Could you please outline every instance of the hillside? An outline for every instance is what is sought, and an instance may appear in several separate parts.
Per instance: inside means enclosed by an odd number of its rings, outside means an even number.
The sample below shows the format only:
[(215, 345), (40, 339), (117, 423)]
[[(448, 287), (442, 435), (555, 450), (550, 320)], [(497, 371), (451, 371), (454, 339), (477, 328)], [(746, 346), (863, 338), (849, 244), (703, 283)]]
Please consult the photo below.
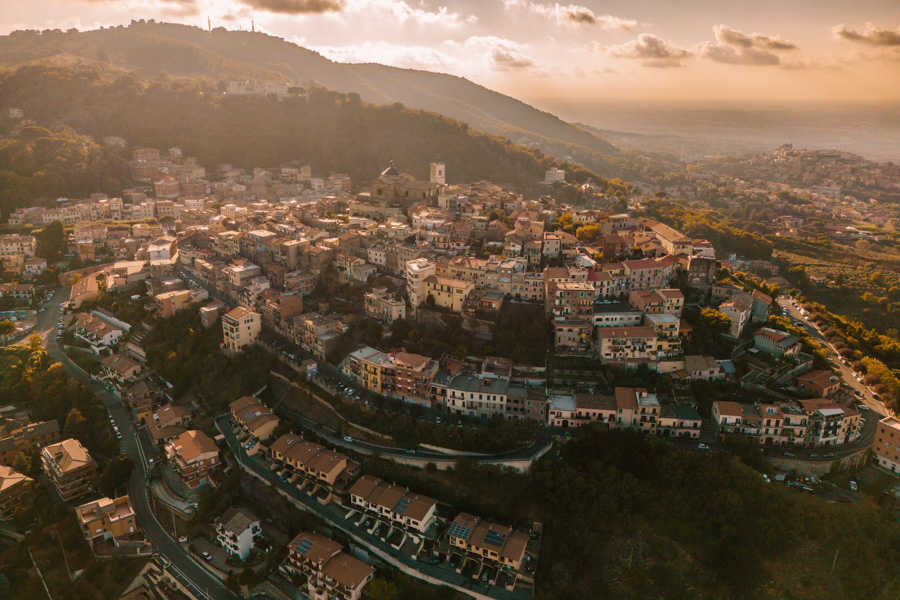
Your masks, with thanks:
[(76, 31), (19, 31), (0, 38), (0, 66), (12, 67), (35, 61), (60, 60), (99, 63), (133, 71), (142, 76), (153, 78), (161, 74), (176, 76), (205, 77), (216, 81), (245, 78), (276, 80), (301, 84), (316, 82), (334, 91), (359, 93), (363, 100), (376, 104), (402, 103), (406, 106), (440, 113), (492, 134), (504, 136), (517, 143), (536, 146), (557, 156), (569, 157), (605, 174), (609, 173), (607, 157), (617, 151), (611, 144), (584, 130), (508, 96), (493, 91), (460, 77), (411, 69), (402, 69), (375, 64), (349, 64), (333, 62), (314, 52), (266, 34), (217, 28), (210, 32), (191, 26), (150, 22), (133, 22), (130, 26), (80, 32)]
[[(429, 160), (445, 161), (450, 183), (485, 179), (507, 184), (523, 192), (539, 193), (547, 189), (537, 183), (551, 166), (566, 166), (569, 181), (605, 183), (611, 194), (623, 188), (621, 182), (608, 182), (581, 167), (566, 165), (532, 148), (521, 147), (501, 138), (474, 131), (465, 124), (434, 113), (408, 109), (394, 105), (376, 106), (360, 101), (359, 96), (317, 89), (305, 97), (291, 97), (281, 101), (261, 96), (224, 96), (202, 81), (180, 79), (149, 84), (130, 75), (118, 76), (96, 67), (27, 66), (0, 77), (0, 106), (19, 106), (33, 123), (22, 128), (10, 120), (0, 121), (0, 160), (0, 210), (6, 211), (39, 199), (84, 195), (96, 190), (117, 194), (126, 180), (125, 153), (99, 145), (104, 136), (123, 136), (131, 146), (179, 147), (209, 168), (225, 162), (241, 167), (276, 166), (292, 161), (311, 165), (316, 173), (347, 172), (357, 186), (370, 182), (391, 158), (402, 169), (425, 180)], [(567, 200), (578, 201), (576, 188), (564, 188), (558, 194), (575, 195)]]

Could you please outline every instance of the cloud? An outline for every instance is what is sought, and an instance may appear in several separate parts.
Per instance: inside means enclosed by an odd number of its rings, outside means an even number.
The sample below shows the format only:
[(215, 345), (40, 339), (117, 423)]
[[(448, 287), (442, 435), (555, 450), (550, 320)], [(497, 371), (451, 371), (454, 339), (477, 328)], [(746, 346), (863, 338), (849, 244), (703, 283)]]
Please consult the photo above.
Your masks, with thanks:
[(631, 30), (639, 24), (636, 20), (622, 18), (607, 14), (596, 14), (588, 7), (574, 4), (564, 5), (557, 3), (549, 4), (524, 0), (503, 0), (506, 9), (524, 9), (535, 14), (552, 19), (558, 25), (577, 25), (598, 26), (605, 30)]
[(833, 32), (836, 37), (850, 41), (876, 46), (900, 46), (900, 27), (893, 29), (879, 28), (871, 23), (867, 23), (864, 29), (860, 31), (843, 24), (834, 27)]
[(476, 15), (472, 14), (464, 16), (456, 12), (451, 12), (446, 6), (441, 6), (434, 10), (412, 6), (405, 0), (339, 0), (344, 6), (344, 14), (364, 15), (367, 20), (373, 23), (396, 23), (402, 25), (409, 23), (421, 26), (439, 26), (451, 28), (458, 28), (475, 23), (478, 19)]
[(332, 60), (340, 62), (359, 63), (365, 63), (376, 62), (402, 68), (411, 68), (433, 70), (448, 72), (457, 71), (461, 64), (455, 58), (432, 47), (416, 45), (399, 45), (381, 41), (379, 42), (367, 42), (356, 45), (334, 46), (315, 46), (311, 48)]
[(328, 12), (337, 12), (343, 9), (343, 0), (239, 0), (244, 4), (253, 8), (275, 13), (295, 15), (306, 14), (318, 14)]
[(116, 8), (128, 10), (138, 10), (145, 11), (149, 8), (154, 8), (160, 11), (160, 13), (167, 16), (180, 17), (193, 16), (198, 15), (200, 11), (195, 0), (159, 0), (147, 2), (146, 0), (142, 1), (134, 0), (85, 0), (91, 4), (114, 4)]
[(748, 34), (724, 25), (718, 25), (713, 28), (715, 40), (702, 43), (697, 47), (697, 53), (701, 56), (715, 62), (734, 65), (757, 66), (770, 66), (782, 64), (778, 52), (797, 50), (796, 44), (777, 37), (769, 36), (757, 33)]
[(495, 47), (491, 54), (491, 61), (495, 69), (500, 71), (528, 69), (534, 66), (534, 61), (528, 57), (512, 49), (501, 47)]
[(619, 58), (642, 60), (644, 66), (657, 67), (677, 67), (682, 65), (681, 60), (693, 55), (690, 51), (675, 47), (665, 40), (649, 33), (642, 33), (634, 40), (618, 45), (607, 48), (606, 52), (611, 56)]

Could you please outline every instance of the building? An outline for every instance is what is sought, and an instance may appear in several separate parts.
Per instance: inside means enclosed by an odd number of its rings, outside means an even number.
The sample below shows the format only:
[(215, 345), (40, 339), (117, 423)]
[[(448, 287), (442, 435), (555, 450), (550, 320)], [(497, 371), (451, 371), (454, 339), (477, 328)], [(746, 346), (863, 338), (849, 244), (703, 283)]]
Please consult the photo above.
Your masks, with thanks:
[(666, 437), (699, 439), (701, 431), (702, 418), (693, 406), (686, 404), (667, 404), (662, 406), (659, 415), (658, 428), (657, 432), (661, 435)]
[(406, 274), (407, 295), (410, 303), (410, 312), (411, 316), (415, 316), (416, 311), (419, 306), (424, 303), (427, 296), (426, 289), (426, 279), (435, 275), (436, 269), (435, 263), (426, 258), (417, 258), (406, 262), (405, 270)]
[(686, 372), (688, 379), (693, 380), (711, 381), (724, 379), (726, 374), (720, 363), (714, 357), (706, 355), (686, 355), (684, 358), (684, 371)]
[(9, 464), (15, 459), (16, 454), (37, 447), (42, 447), (60, 440), (60, 431), (56, 419), (48, 421), (34, 422), (8, 431), (0, 440), (0, 464), (4, 463)]
[(281, 569), (301, 581), (305, 579), (306, 594), (312, 600), (359, 600), (366, 584), (374, 577), (375, 568), (342, 551), (342, 545), (324, 536), (309, 532), (300, 532), (289, 544), (287, 557)]
[(433, 275), (425, 278), (424, 284), (424, 289), (426, 304), (442, 307), (458, 313), (462, 312), (464, 306), (469, 295), (474, 290), (474, 285), (468, 282), (453, 279), (441, 278)]
[(132, 536), (138, 532), (135, 514), (128, 494), (114, 499), (104, 497), (81, 505), (75, 508), (76, 517), (83, 534), (89, 544), (99, 541), (112, 540), (117, 547), (120, 540)]
[(236, 508), (229, 508), (215, 524), (216, 536), (217, 543), (225, 549), (226, 554), (241, 560), (246, 560), (256, 541), (262, 537), (262, 530), (259, 519), (247, 510)]
[(894, 473), (900, 473), (900, 420), (894, 417), (888, 416), (880, 420), (877, 425), (873, 446), (873, 453), (875, 462), (880, 466)]
[(594, 327), (591, 321), (587, 319), (566, 319), (562, 317), (558, 317), (553, 320), (554, 336), (554, 344), (556, 349), (572, 352), (585, 352), (591, 349), (592, 345), (592, 336)]
[(153, 413), (150, 417), (145, 419), (147, 430), (150, 437), (154, 443), (165, 442), (170, 440), (184, 433), (186, 426), (190, 423), (191, 417), (190, 411), (186, 407), (170, 404), (161, 407)]
[(547, 424), (554, 427), (571, 428), (591, 423), (605, 423), (614, 429), (616, 414), (616, 402), (614, 397), (609, 396), (582, 394), (551, 394), (549, 401), (549, 406)]
[(477, 555), (495, 564), (515, 570), (521, 567), (528, 541), (528, 535), (507, 526), (486, 521), (467, 513), (460, 513), (453, 521), (448, 529), (447, 534), (450, 546), (459, 550)]
[(70, 438), (57, 443), (46, 446), (41, 450), (41, 460), (43, 469), (49, 481), (58, 492), (63, 501), (68, 502), (86, 495), (93, 491), (97, 476), (97, 464), (79, 440)]
[(601, 359), (609, 361), (650, 360), (657, 360), (657, 333), (650, 327), (638, 326), (636, 327), (616, 327), (596, 328), (597, 338), (596, 343)]
[(753, 338), (755, 347), (776, 357), (781, 358), (787, 356), (794, 356), (800, 351), (801, 345), (800, 341), (794, 336), (783, 331), (765, 327), (756, 331)]
[(189, 307), (192, 301), (192, 292), (189, 290), (174, 290), (157, 294), (154, 298), (157, 305), (157, 313), (162, 318), (168, 318), (174, 315), (177, 311), (185, 309)]
[(238, 353), (255, 342), (261, 331), (261, 315), (243, 306), (238, 306), (222, 316), (223, 342), (226, 353)]
[(351, 505), (387, 520), (397, 526), (423, 533), (434, 518), (437, 505), (437, 501), (427, 496), (411, 493), (409, 490), (396, 485), (387, 483), (376, 477), (363, 474), (348, 491)]
[(739, 337), (745, 327), (750, 321), (752, 313), (753, 301), (752, 297), (748, 294), (744, 293), (739, 293), (730, 299), (720, 304), (718, 310), (728, 316), (731, 321), (729, 333), (732, 337)]
[(841, 381), (839, 377), (829, 370), (814, 370), (800, 375), (796, 377), (797, 388), (806, 393), (819, 398), (831, 396), (840, 389)]
[(269, 448), (270, 457), (296, 473), (331, 487), (347, 467), (347, 456), (328, 449), (318, 444), (305, 441), (295, 434), (287, 433), (278, 438)]
[(406, 314), (406, 304), (403, 299), (388, 293), (387, 288), (375, 288), (365, 294), (364, 298), (366, 315), (376, 320), (389, 324), (396, 320), (405, 318)]
[(0, 465), (0, 520), (6, 521), (12, 519), (19, 510), (27, 509), (32, 503), (32, 492), (34, 480), (6, 465)]
[(495, 415), (506, 416), (509, 384), (509, 378), (481, 373), (477, 374), (461, 373), (452, 378), (446, 385), (445, 408), (453, 414), (489, 418)]
[(229, 405), (232, 417), (240, 430), (254, 440), (264, 441), (270, 437), (278, 426), (279, 420), (272, 410), (254, 397), (246, 396), (233, 401)]
[(218, 449), (213, 441), (204, 433), (198, 430), (188, 430), (167, 443), (165, 447), (166, 456), (170, 464), (189, 487), (195, 487), (205, 482), (211, 471), (220, 464)]

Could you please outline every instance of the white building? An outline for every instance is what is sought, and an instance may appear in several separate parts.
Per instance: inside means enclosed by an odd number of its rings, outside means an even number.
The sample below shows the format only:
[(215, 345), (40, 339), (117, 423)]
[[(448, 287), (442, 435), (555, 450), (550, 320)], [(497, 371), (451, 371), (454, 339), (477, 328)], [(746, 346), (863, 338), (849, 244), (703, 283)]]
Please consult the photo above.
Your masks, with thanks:
[(216, 542), (224, 548), (227, 554), (245, 561), (254, 546), (255, 541), (261, 538), (262, 532), (259, 520), (252, 514), (242, 509), (229, 508), (223, 515), (220, 521), (216, 523)]
[(407, 292), (410, 303), (410, 310), (411, 316), (414, 316), (419, 305), (423, 303), (427, 297), (426, 284), (426, 279), (436, 273), (436, 264), (427, 258), (419, 258), (407, 261), (406, 266)]

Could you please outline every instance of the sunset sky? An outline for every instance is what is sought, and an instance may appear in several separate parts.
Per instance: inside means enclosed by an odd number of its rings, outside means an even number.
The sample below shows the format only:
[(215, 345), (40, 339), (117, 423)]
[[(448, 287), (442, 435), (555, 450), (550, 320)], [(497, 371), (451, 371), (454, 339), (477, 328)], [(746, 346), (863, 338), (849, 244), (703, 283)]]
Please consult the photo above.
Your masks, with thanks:
[(616, 0), (606, 1), (582, 0), (580, 4), (517, 0), (29, 0), (0, 3), (0, 33), (21, 29), (71, 28), (86, 29), (127, 23), (134, 18), (147, 18), (205, 26), (209, 17), (214, 26), (249, 29), (252, 17), (258, 29), (316, 50), (337, 61), (374, 62), (453, 73), (527, 100), (547, 103), (563, 97), (571, 101), (617, 100), (767, 102), (803, 101), (828, 102), (899, 102), (900, 94), (900, 2), (896, 0)]

